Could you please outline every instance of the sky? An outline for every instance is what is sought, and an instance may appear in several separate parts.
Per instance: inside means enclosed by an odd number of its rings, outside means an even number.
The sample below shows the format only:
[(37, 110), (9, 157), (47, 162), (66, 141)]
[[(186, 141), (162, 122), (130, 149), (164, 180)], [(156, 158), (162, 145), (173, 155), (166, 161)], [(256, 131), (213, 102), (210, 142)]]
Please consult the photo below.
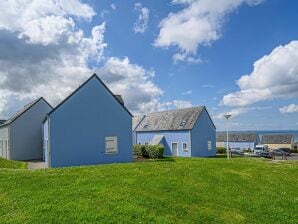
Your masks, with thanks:
[(7, 118), (29, 102), (41, 96), (55, 106), (95, 72), (115, 94), (121, 94), (128, 109), (135, 115), (164, 110), (205, 105), (219, 131), (225, 130), (226, 122), (223, 115), (227, 113), (231, 114), (230, 125), (232, 130), (298, 130), (298, 2), (293, 0), (180, 0), (158, 1), (146, 0), (142, 1), (100, 0), (21, 0), (0, 1), (0, 8), (7, 9), (0, 14), (0, 118)]

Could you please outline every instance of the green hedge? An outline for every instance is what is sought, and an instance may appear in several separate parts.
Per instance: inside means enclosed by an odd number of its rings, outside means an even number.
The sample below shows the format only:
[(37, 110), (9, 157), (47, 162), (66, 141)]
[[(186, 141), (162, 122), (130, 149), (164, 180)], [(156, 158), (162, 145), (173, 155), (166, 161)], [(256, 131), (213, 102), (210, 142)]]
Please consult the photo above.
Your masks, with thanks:
[(216, 147), (217, 151), (217, 154), (226, 154), (226, 148), (224, 147)]
[(134, 155), (139, 156), (141, 156), (145, 158), (163, 158), (164, 148), (164, 146), (158, 145), (140, 145), (138, 144), (133, 146), (133, 151)]

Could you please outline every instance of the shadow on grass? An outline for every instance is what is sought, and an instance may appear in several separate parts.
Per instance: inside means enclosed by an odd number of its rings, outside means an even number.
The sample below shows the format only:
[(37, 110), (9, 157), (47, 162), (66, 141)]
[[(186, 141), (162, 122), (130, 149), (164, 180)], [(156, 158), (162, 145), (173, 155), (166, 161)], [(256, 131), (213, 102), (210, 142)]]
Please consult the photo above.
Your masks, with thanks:
[(166, 156), (164, 158), (160, 159), (142, 158), (144, 157), (135, 158), (134, 161), (135, 162), (176, 162), (174, 157), (170, 157)]

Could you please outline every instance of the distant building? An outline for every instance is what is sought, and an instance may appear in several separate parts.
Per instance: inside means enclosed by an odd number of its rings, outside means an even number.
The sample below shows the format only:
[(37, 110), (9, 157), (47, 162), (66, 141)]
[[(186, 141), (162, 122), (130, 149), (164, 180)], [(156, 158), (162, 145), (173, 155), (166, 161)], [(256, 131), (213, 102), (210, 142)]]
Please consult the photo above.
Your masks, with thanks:
[(134, 144), (142, 144), (144, 145), (149, 144), (156, 145), (160, 144), (165, 146), (165, 155), (172, 156), (195, 157), (202, 157), (215, 156), (216, 152), (216, 140), (215, 138), (216, 128), (205, 107), (197, 107), (152, 113), (142, 116), (133, 117), (133, 138)]
[(132, 132), (131, 128), (132, 122), (132, 116), (125, 106), (123, 100), (119, 95), (115, 96), (100, 79), (95, 73), (48, 114), (43, 124), (44, 142), (44, 150), (46, 167), (59, 167), (85, 165), (114, 163), (125, 162), (131, 162), (133, 158), (132, 151)]
[(16, 160), (22, 160), (43, 159), (42, 129), (42, 122), (47, 113), (52, 110), (51, 106), (44, 98), (40, 98), (33, 101), (27, 105), (2, 124), (0, 127), (0, 157), (7, 159)]
[[(231, 148), (250, 149), (254, 149), (255, 147), (259, 142), (259, 138), (256, 132), (241, 132), (237, 133), (233, 132), (229, 132), (229, 147)], [(227, 148), (227, 133), (225, 132), (219, 132), (221, 133), (217, 133), (216, 142), (216, 146), (219, 147), (223, 147)]]
[(292, 149), (293, 149), (294, 143), (294, 138), (292, 134), (274, 134), (268, 135), (270, 134), (265, 134), (262, 136), (261, 143), (262, 144), (267, 145), (269, 149), (287, 148)]

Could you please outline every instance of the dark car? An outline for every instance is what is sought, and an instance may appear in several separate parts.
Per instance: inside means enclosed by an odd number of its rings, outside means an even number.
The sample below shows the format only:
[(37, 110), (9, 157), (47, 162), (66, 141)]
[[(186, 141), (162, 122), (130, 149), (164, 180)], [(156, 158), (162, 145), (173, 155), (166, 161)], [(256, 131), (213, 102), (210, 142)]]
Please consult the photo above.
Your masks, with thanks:
[(272, 153), (270, 152), (262, 152), (258, 154), (260, 155), (258, 156), (265, 158), (270, 158), (271, 160), (272, 156)]
[(290, 155), (291, 154), (291, 150), (288, 148), (280, 148), (278, 149), (284, 151), (284, 152), (289, 154)]
[(289, 156), (290, 154), (284, 151), (279, 149), (276, 149), (272, 151), (273, 154), (279, 156), (283, 156), (284, 155)]

